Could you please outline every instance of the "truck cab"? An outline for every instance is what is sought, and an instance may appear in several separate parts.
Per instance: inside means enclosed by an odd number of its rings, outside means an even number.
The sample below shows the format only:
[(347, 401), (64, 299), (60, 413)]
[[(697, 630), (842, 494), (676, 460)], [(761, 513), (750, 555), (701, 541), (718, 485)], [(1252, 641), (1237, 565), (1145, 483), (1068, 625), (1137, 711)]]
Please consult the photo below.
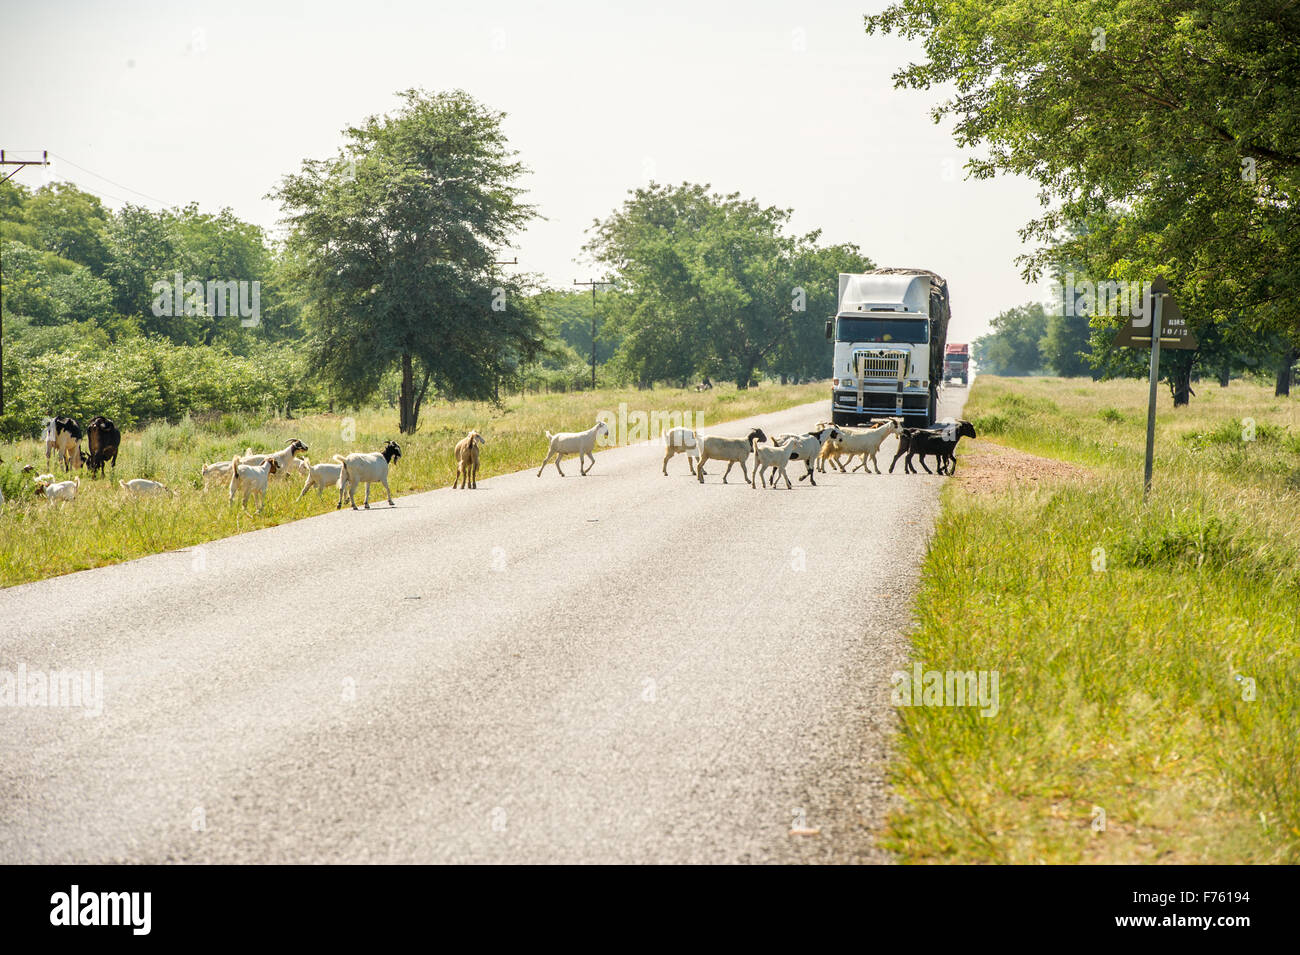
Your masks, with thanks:
[(965, 344), (948, 344), (945, 349), (944, 360), (944, 372), (943, 379), (945, 383), (952, 382), (958, 382), (964, 386), (968, 386), (970, 382), (969, 369), (969, 346)]
[(837, 315), (827, 325), (827, 333), (834, 343), (832, 378), (832, 419), (835, 424), (853, 425), (887, 417), (901, 417), (905, 425), (927, 427), (936, 417), (938, 376), (942, 373), (936, 358), (943, 354), (948, 315), (946, 282), (926, 271), (886, 269), (864, 274), (840, 274)]

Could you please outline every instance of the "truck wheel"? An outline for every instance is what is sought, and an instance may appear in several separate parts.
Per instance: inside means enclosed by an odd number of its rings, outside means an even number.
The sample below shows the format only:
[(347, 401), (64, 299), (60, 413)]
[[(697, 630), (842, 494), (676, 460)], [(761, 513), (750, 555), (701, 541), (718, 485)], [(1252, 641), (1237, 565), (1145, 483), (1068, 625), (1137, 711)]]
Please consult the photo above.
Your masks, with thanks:
[(849, 414), (833, 410), (832, 413), (832, 424), (836, 426), (850, 426), (853, 422), (849, 419), (856, 416), (850, 416)]

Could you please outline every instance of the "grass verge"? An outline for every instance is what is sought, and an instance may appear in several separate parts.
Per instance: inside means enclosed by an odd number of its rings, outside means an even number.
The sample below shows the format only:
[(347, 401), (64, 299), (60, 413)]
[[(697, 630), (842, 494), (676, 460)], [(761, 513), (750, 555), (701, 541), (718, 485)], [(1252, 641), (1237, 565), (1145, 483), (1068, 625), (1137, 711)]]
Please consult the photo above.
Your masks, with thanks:
[[(25, 462), (45, 469), (44, 448), (32, 440), (0, 445), (0, 485), (7, 500), (0, 512), (0, 588), (179, 548), (332, 510), (338, 498), (311, 492), (295, 504), (303, 478), (273, 479), (262, 515), (230, 506), (223, 486), (203, 492), (198, 469), (206, 462), (226, 461), (250, 447), (257, 451), (279, 450), (296, 437), (309, 446), (308, 459), (327, 462), (333, 454), (379, 449), (388, 438), (398, 439), (404, 452), (390, 479), (394, 495), (450, 486), (456, 474), (451, 450), (470, 428), (479, 428), (487, 442), (482, 452), (480, 478), (539, 466), (546, 450), (545, 430), (584, 430), (603, 412), (617, 416), (622, 403), (629, 412), (690, 412), (705, 430), (718, 423), (828, 397), (825, 382), (795, 386), (765, 385), (743, 391), (723, 385), (699, 394), (692, 389), (614, 390), (507, 398), (499, 408), (485, 402), (426, 405), (416, 435), (397, 435), (395, 409), (374, 409), (352, 415), (318, 415), (289, 420), (264, 421), (237, 415), (214, 415), (206, 419), (154, 424), (142, 431), (125, 433), (114, 478), (91, 479), (83, 470), (77, 501), (52, 506), (33, 498), (30, 476), (18, 472)], [(117, 480), (138, 477), (159, 480), (177, 492), (173, 499), (129, 499), (118, 489)], [(576, 471), (575, 459), (570, 457), (566, 471)], [(631, 422), (631, 441), (648, 435), (637, 435)]]
[[(962, 452), (924, 567), (913, 638), (915, 660), (925, 670), (998, 671), (1000, 701), (994, 717), (957, 706), (903, 706), (892, 778), (903, 805), (890, 819), (882, 841), (906, 862), (1293, 863), (1300, 861), (1300, 472), (1300, 402), (1273, 398), (1270, 389), (1237, 382), (1224, 391), (1207, 384), (1188, 408), (1174, 410), (1162, 394), (1153, 494), (1145, 504), (1140, 496), (1146, 396), (1144, 383), (982, 377), (976, 383), (966, 410), (981, 436)], [(988, 448), (987, 441), (1074, 462), (1073, 475), (1038, 482), (987, 480), (991, 469), (1031, 471), (1035, 457)]]

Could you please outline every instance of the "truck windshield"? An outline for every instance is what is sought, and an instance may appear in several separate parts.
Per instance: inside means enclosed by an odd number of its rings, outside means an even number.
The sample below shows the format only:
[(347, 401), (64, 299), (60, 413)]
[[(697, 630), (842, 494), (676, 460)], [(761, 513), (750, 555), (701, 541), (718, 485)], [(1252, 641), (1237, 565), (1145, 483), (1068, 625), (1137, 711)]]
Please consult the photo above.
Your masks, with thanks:
[(929, 322), (927, 318), (906, 318), (884, 317), (889, 313), (881, 313), (881, 317), (839, 317), (837, 324), (837, 340), (843, 342), (877, 342), (923, 344), (928, 342)]

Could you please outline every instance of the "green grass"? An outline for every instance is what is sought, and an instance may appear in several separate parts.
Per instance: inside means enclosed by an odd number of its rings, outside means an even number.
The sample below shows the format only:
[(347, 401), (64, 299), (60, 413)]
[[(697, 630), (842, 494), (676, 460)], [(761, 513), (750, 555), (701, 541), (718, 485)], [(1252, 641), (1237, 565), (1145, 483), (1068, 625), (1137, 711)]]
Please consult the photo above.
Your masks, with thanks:
[[(927, 669), (990, 669), (1000, 673), (1000, 710), (992, 719), (955, 707), (903, 707), (892, 776), (905, 807), (891, 816), (884, 842), (908, 862), (1085, 862), (1300, 863), (1300, 488), (1292, 477), (1300, 471), (1300, 401), (1275, 399), (1269, 389), (1237, 382), (1225, 391), (1205, 382), (1189, 408), (1173, 409), (1167, 393), (1161, 393), (1154, 489), (1147, 504), (1140, 498), (1146, 392), (1143, 382), (1084, 383), (1058, 379), (978, 378), (965, 411), (983, 438), (1086, 466), (1083, 479), (976, 495), (963, 487), (962, 468), (1010, 466), (968, 452), (944, 492), (944, 510), (925, 562), (913, 638), (915, 658)], [(1254, 419), (1254, 440), (1242, 440), (1245, 418)]]
[[(387, 439), (398, 439), (404, 452), (390, 479), (394, 495), (450, 486), (455, 474), (452, 449), (468, 430), (476, 427), (485, 437), (480, 478), (538, 466), (546, 452), (545, 430), (584, 430), (600, 411), (617, 414), (622, 402), (630, 411), (690, 412), (702, 416), (704, 430), (721, 422), (829, 397), (825, 382), (797, 386), (764, 385), (743, 391), (725, 385), (700, 394), (691, 389), (616, 390), (507, 398), (499, 408), (485, 402), (426, 405), (417, 434), (399, 436), (396, 409), (374, 409), (352, 415), (323, 415), (271, 421), (223, 413), (175, 424), (157, 423), (124, 435), (115, 479), (142, 477), (161, 481), (178, 493), (172, 499), (128, 499), (112, 479), (91, 479), (83, 470), (77, 501), (52, 506), (33, 498), (31, 476), (18, 473), (25, 462), (45, 470), (44, 451), (35, 440), (0, 445), (0, 484), (7, 500), (0, 512), (0, 587), (13, 585), (187, 546), (332, 510), (338, 495), (318, 497), (314, 491), (295, 504), (302, 478), (274, 479), (261, 516), (228, 504), (226, 489), (216, 486), (203, 494), (198, 473), (202, 463), (228, 460), (250, 447), (256, 451), (279, 450), (295, 436), (309, 446), (308, 459), (327, 462), (334, 453), (379, 449)], [(345, 441), (349, 425), (355, 436)]]

